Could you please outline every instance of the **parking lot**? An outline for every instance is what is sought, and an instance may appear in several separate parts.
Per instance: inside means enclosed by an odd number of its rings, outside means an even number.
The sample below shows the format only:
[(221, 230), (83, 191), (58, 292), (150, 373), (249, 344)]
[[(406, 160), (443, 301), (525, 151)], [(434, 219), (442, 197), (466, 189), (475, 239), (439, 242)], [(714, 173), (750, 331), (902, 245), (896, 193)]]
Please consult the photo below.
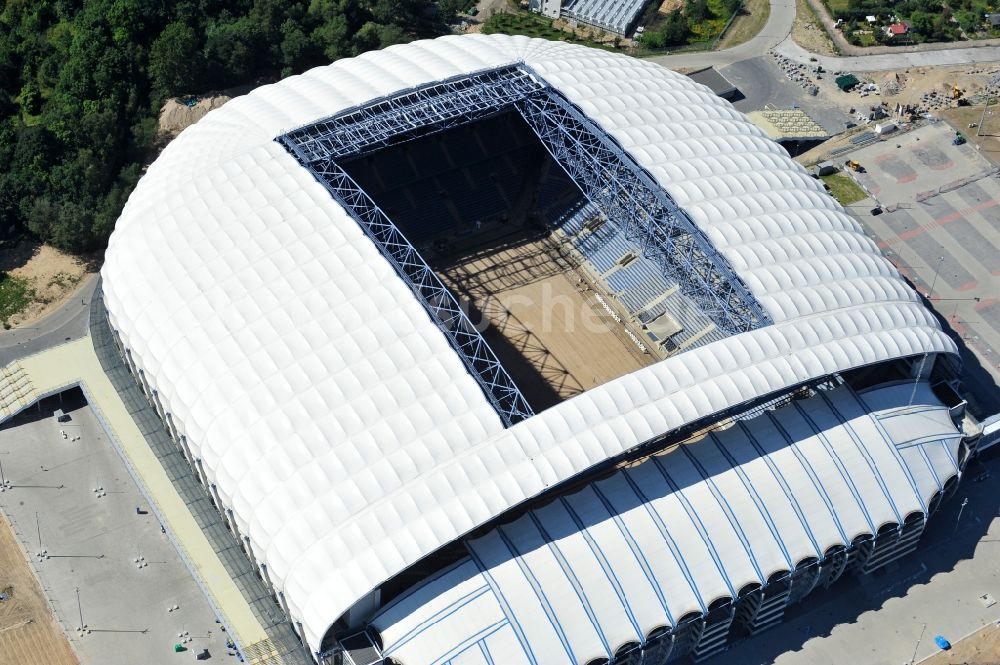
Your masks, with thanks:
[[(75, 398), (62, 402), (71, 420), (59, 424), (51, 412), (60, 406), (60, 397), (46, 399), (41, 410), (32, 409), (0, 428), (0, 462), (10, 487), (0, 494), (0, 506), (11, 522), (40, 579), (42, 587), (83, 665), (156, 665), (192, 661), (207, 649), (210, 662), (237, 662), (227, 654), (227, 636), (196, 583), (152, 513), (147, 510), (141, 494), (78, 390)], [(180, 644), (187, 650), (175, 653), (174, 644)]]
[[(1000, 412), (1000, 272), (1000, 183), (994, 166), (980, 156), (972, 145), (952, 145), (954, 129), (941, 121), (881, 141), (841, 157), (858, 161), (867, 171), (853, 175), (874, 197), (849, 207), (890, 260), (908, 277), (973, 354), (966, 354), (967, 383), (977, 399), (980, 415)], [(875, 215), (870, 211), (878, 205), (885, 212)]]

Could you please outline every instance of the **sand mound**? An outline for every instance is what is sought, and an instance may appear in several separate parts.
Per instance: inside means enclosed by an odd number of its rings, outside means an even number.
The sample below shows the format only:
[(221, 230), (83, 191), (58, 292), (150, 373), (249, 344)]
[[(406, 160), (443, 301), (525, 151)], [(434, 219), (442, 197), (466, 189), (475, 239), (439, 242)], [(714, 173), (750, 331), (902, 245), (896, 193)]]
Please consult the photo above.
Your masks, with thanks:
[(200, 97), (194, 105), (189, 105), (177, 98), (168, 100), (161, 109), (158, 122), (158, 130), (160, 134), (168, 138), (176, 137), (182, 130), (199, 120), (212, 110), (220, 107), (231, 98), (226, 95)]

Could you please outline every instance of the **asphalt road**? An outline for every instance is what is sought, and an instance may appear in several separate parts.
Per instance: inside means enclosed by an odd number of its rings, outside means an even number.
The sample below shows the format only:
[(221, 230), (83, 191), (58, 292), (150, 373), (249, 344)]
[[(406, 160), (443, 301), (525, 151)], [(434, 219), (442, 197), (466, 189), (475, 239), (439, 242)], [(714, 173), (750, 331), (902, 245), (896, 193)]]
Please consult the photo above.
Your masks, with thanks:
[(711, 66), (718, 68), (767, 54), (772, 49), (786, 56), (801, 62), (808, 62), (812, 57), (828, 71), (878, 71), (920, 66), (939, 66), (995, 62), (1000, 62), (1000, 46), (991, 46), (935, 49), (874, 55), (835, 57), (811, 53), (794, 42), (790, 36), (796, 13), (795, 0), (770, 0), (770, 17), (761, 32), (749, 41), (729, 49), (717, 51), (684, 53), (651, 57), (650, 61), (672, 69), (693, 68)]
[(59, 308), (37, 321), (27, 326), (0, 332), (0, 366), (64, 342), (80, 338), (88, 334), (89, 311), (90, 299), (98, 282), (97, 274), (87, 276), (72, 296), (68, 298)]

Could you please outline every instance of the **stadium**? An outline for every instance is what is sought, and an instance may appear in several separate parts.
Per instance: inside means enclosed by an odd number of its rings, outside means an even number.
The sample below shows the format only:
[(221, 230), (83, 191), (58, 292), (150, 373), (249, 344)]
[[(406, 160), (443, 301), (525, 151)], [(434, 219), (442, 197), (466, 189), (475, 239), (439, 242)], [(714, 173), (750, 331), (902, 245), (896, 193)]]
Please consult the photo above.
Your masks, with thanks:
[(777, 144), (707, 88), (654, 64), (579, 46), (518, 37), (471, 35), (400, 45), (309, 71), (231, 101), (186, 131), (149, 167), (118, 220), (101, 274), (108, 317), (123, 358), (304, 643), (319, 663), (580, 664), (698, 662), (781, 621), (785, 613), (847, 574), (867, 575), (917, 548), (926, 521), (957, 486), (968, 451), (953, 390), (960, 368), (955, 344), (858, 224)]

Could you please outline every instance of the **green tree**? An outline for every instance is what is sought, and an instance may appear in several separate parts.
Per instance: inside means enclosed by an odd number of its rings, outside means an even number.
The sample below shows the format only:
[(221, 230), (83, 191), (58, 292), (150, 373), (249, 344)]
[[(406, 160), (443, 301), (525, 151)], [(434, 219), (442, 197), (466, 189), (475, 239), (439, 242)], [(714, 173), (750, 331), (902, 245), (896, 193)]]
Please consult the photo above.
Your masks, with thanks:
[(151, 45), (149, 56), (149, 72), (154, 93), (158, 97), (167, 97), (196, 90), (200, 82), (203, 66), (200, 51), (200, 41), (194, 29), (182, 23), (172, 22), (165, 27)]
[(711, 13), (706, 0), (688, 0), (685, 11), (690, 24), (696, 25), (704, 22), (711, 18)]

